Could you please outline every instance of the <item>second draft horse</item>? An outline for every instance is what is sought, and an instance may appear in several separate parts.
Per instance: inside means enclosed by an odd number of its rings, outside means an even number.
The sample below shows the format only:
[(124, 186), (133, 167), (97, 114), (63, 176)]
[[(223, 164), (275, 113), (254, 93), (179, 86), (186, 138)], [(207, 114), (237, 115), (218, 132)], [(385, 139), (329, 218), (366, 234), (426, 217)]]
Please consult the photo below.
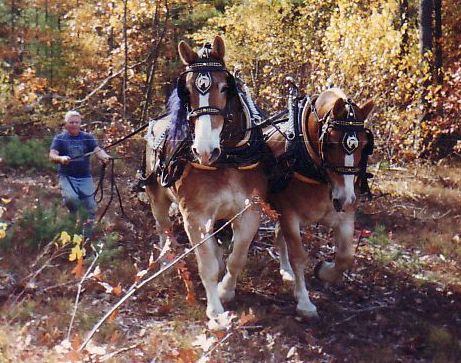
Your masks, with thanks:
[(279, 223), (276, 228), (276, 242), (280, 255), (280, 272), (284, 278), (295, 282), (294, 293), (297, 303), (297, 312), (304, 317), (318, 317), (317, 308), (311, 301), (306, 287), (304, 273), (307, 257), (302, 245), (301, 228), (314, 223), (320, 223), (333, 228), (335, 241), (335, 262), (322, 262), (317, 269), (317, 275), (322, 281), (334, 282), (353, 264), (353, 241), (356, 201), (355, 190), (359, 183), (366, 186), (366, 169), (368, 156), (373, 150), (373, 137), (371, 132), (364, 127), (364, 122), (373, 107), (373, 101), (368, 101), (360, 107), (347, 98), (343, 91), (337, 88), (329, 89), (323, 92), (315, 99), (309, 100), (297, 96), (297, 87), (292, 101), (289, 120), (283, 124), (269, 127), (265, 130), (267, 142), (276, 159), (275, 168), (282, 168), (285, 177), (276, 181), (279, 185), (273, 185), (269, 198), (271, 203), (280, 214)]

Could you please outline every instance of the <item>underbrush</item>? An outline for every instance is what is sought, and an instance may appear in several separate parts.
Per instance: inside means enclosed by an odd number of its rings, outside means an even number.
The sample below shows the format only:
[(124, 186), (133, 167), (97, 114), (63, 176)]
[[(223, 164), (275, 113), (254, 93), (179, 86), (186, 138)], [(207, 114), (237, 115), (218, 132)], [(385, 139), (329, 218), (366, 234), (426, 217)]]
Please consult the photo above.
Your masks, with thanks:
[(62, 209), (56, 203), (50, 207), (45, 206), (38, 202), (32, 209), (25, 211), (24, 215), (13, 225), (4, 239), (0, 241), (0, 250), (29, 248), (28, 249), (36, 250), (48, 243), (60, 232), (66, 231), (70, 234), (81, 233), (83, 217), (79, 221), (74, 216), (66, 212), (64, 214)]
[(33, 168), (37, 170), (54, 170), (54, 165), (48, 160), (48, 148), (49, 146), (46, 140), (33, 139), (24, 141), (17, 136), (13, 136), (7, 141), (2, 141), (0, 144), (0, 156), (7, 167), (8, 166), (15, 168), (20, 167)]

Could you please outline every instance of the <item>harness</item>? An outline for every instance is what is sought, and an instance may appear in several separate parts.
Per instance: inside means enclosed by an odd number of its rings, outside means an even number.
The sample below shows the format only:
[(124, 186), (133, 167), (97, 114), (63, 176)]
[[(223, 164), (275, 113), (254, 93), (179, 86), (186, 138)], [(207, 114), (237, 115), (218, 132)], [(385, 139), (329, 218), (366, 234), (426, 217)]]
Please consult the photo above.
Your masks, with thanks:
[[(368, 184), (368, 178), (372, 178), (372, 174), (366, 172), (368, 157), (372, 154), (374, 146), (374, 138), (372, 132), (364, 126), (364, 122), (358, 121), (355, 113), (354, 104), (350, 99), (346, 100), (347, 115), (345, 119), (334, 119), (331, 109), (321, 119), (315, 106), (317, 97), (300, 96), (297, 87), (292, 83), (289, 89), (287, 131), (285, 135), (286, 141), (286, 151), (282, 155), (275, 159), (275, 169), (270, 179), (272, 191), (277, 192), (286, 188), (292, 177), (307, 183), (326, 184), (328, 180), (326, 171), (331, 170), (337, 174), (348, 175), (357, 175), (360, 183), (360, 193), (366, 193), (370, 198), (371, 194)], [(343, 131), (342, 145), (347, 154), (351, 154), (359, 147), (359, 141), (356, 132), (365, 131), (368, 142), (363, 150), (358, 166), (346, 166), (334, 165), (326, 161), (328, 151), (327, 144), (332, 130)], [(318, 140), (320, 145), (319, 154), (314, 150), (313, 142), (310, 138), (303, 120), (307, 120), (312, 112), (315, 116), (316, 120), (319, 124), (320, 135)]]
[[(246, 87), (242, 81), (228, 71), (223, 63), (215, 59), (210, 58), (211, 46), (208, 42), (202, 49), (202, 57), (194, 63), (188, 65), (185, 71), (181, 73), (176, 82), (177, 93), (182, 105), (186, 109), (187, 129), (187, 136), (180, 142), (172, 146), (169, 128), (153, 139), (152, 132), (153, 122), (149, 128), (147, 138), (152, 137), (150, 146), (157, 153), (156, 164), (154, 168), (155, 175), (163, 187), (170, 187), (181, 177), (187, 164), (203, 170), (214, 170), (226, 167), (236, 167), (242, 170), (254, 169), (259, 163), (266, 151), (262, 130), (260, 126), (262, 116), (253, 102)], [(229, 100), (233, 97), (237, 97), (242, 107), (246, 120), (246, 130), (244, 138), (234, 147), (222, 147), (220, 156), (212, 166), (205, 166), (195, 163), (191, 148), (193, 140), (193, 131), (190, 125), (191, 119), (206, 115), (223, 115), (225, 124), (232, 121), (233, 117), (231, 113)], [(228, 101), (224, 109), (211, 106), (198, 107), (192, 110), (189, 99), (189, 93), (185, 85), (185, 76), (189, 73), (197, 74), (194, 86), (201, 94), (206, 94), (210, 89), (213, 81), (211, 72), (224, 72), (228, 75), (227, 79), (228, 87)]]

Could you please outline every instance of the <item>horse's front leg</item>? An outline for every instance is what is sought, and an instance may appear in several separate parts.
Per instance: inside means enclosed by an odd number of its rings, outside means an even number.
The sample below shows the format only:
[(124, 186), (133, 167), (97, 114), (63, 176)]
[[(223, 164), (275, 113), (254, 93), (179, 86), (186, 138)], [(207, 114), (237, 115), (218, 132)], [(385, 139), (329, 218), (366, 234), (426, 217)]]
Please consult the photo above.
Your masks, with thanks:
[[(206, 314), (210, 320), (216, 319), (224, 310), (219, 297), (218, 291), (219, 263), (216, 249), (219, 248), (214, 238), (211, 237), (194, 251), (197, 258), (199, 274), (206, 292), (207, 304)], [(211, 234), (212, 230), (210, 231), (206, 226), (213, 226), (213, 223), (204, 219), (189, 217), (184, 214), (184, 224), (186, 232), (192, 245), (196, 244)]]
[(285, 240), (279, 222), (277, 222), (275, 229), (275, 243), (274, 241), (275, 246), (278, 251), (279, 255), (279, 262), (280, 266), (279, 271), (284, 281), (288, 281), (293, 282), (295, 278), (294, 277), (294, 273), (290, 264), (289, 259), (286, 241)]
[(148, 196), (150, 202), (151, 210), (156, 222), (156, 229), (160, 239), (160, 246), (162, 249), (166, 242), (168, 235), (172, 233), (173, 224), (169, 217), (169, 209), (172, 203), (165, 189), (155, 182), (146, 185), (146, 192)]
[(305, 266), (307, 262), (307, 254), (303, 249), (300, 231), (300, 221), (295, 217), (288, 217), (282, 215), (280, 219), (280, 225), (287, 244), (290, 263), (293, 269), (295, 286), (294, 287), (294, 295), (297, 300), (297, 313), (301, 316), (308, 318), (317, 318), (318, 315), (316, 307), (310, 300), (308, 291), (306, 287), (304, 272)]
[(237, 280), (239, 275), (246, 263), (249, 247), (259, 227), (260, 219), (260, 212), (251, 209), (232, 223), (233, 235), (233, 249), (227, 261), (227, 271), (219, 285), (219, 292), (220, 298), (224, 302), (234, 299)]
[(316, 268), (316, 274), (318, 278), (324, 281), (332, 283), (342, 278), (343, 272), (351, 268), (354, 260), (353, 238), (355, 217), (353, 212), (349, 212), (342, 215), (341, 221), (333, 227), (335, 242), (335, 257), (334, 262), (330, 262), (322, 261)]

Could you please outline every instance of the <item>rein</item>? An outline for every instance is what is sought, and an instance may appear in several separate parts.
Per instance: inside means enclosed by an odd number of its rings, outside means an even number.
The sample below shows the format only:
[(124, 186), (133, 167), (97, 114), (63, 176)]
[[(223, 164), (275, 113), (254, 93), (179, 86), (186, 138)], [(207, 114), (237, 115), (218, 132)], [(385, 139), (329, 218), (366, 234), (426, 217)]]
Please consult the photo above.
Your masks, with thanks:
[[(105, 150), (106, 150), (115, 146), (121, 143), (137, 134), (142, 131), (149, 126), (150, 121), (149, 121), (139, 127), (127, 135), (119, 139), (104, 147), (101, 148)], [(71, 161), (82, 157), (87, 157), (92, 155), (96, 153), (98, 151), (92, 151), (87, 153), (76, 156), (70, 159)], [(167, 114), (168, 113), (164, 113), (152, 119), (151, 121), (160, 119), (166, 116)]]

